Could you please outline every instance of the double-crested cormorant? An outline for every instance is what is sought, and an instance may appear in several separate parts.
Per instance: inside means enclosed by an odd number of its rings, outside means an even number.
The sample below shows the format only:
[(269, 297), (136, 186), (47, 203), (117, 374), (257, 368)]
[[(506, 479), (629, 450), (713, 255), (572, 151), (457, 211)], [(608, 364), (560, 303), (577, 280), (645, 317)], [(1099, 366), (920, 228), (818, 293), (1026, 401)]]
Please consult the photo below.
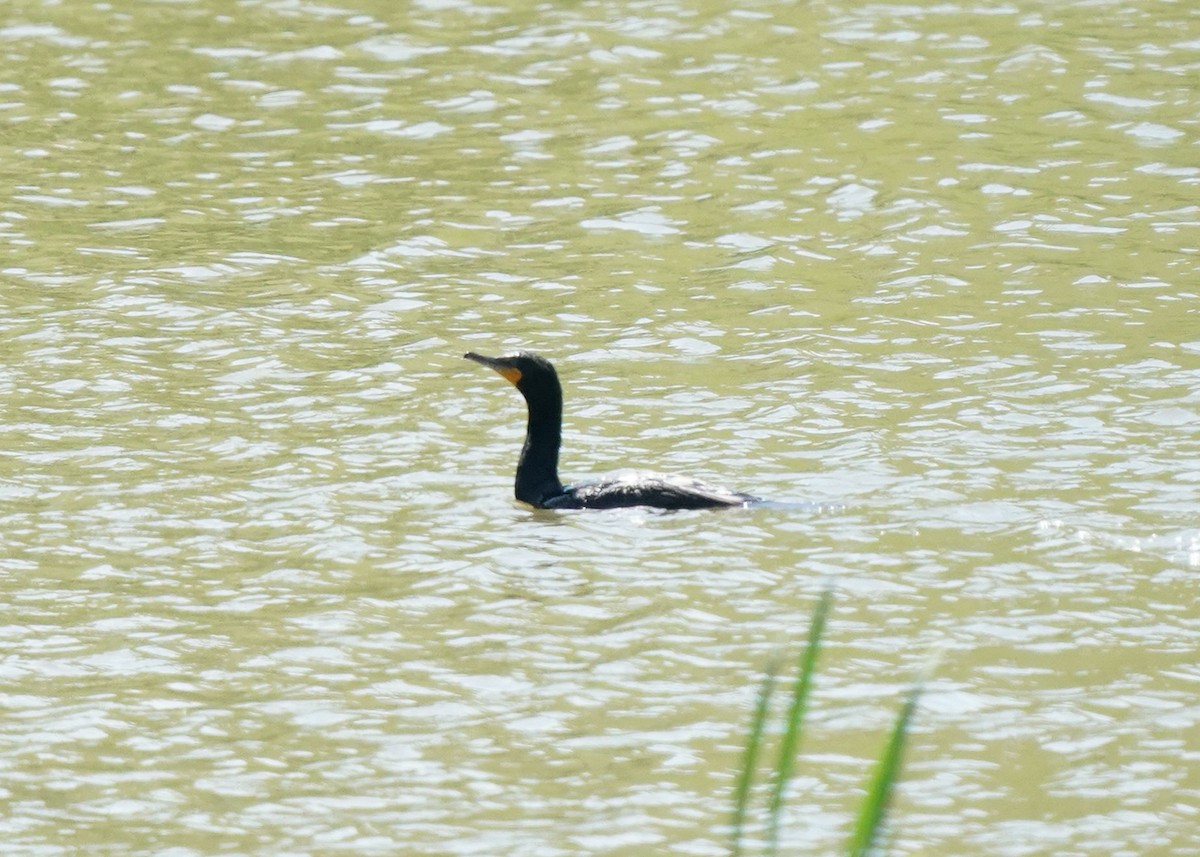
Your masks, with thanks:
[(515, 385), (525, 398), (528, 409), (527, 433), (518, 463), (515, 481), (515, 499), (538, 508), (561, 509), (606, 509), (622, 507), (644, 506), (668, 509), (690, 509), (743, 506), (758, 502), (759, 498), (717, 487), (684, 477), (651, 473), (629, 472), (616, 474), (598, 481), (564, 486), (558, 476), (557, 465), (561, 442), (562, 390), (555, 370), (549, 360), (525, 351), (490, 359), (472, 352), (463, 357), (491, 368)]

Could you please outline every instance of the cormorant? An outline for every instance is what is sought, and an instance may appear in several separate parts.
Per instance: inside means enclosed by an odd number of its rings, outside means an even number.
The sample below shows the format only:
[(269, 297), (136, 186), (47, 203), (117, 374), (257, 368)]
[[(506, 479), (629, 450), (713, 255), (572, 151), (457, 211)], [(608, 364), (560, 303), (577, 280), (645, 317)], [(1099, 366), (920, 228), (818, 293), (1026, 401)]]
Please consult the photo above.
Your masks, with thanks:
[(516, 470), (515, 495), (517, 500), (538, 508), (559, 509), (606, 509), (622, 507), (645, 506), (666, 509), (690, 509), (743, 506), (760, 502), (759, 498), (679, 476), (629, 471), (616, 474), (598, 481), (564, 486), (559, 478), (557, 467), (561, 442), (562, 392), (555, 368), (547, 359), (532, 353), (523, 351), (494, 358), (470, 352), (463, 356), (494, 370), (516, 386), (525, 398), (528, 409), (527, 433)]

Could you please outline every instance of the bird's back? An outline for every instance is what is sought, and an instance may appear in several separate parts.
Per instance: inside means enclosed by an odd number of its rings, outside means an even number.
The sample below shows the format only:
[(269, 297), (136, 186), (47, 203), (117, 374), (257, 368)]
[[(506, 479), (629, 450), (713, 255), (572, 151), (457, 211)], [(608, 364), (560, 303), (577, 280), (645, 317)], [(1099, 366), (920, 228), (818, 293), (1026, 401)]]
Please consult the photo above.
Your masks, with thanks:
[(666, 509), (694, 509), (745, 506), (757, 502), (759, 498), (681, 476), (633, 471), (624, 471), (596, 481), (567, 486), (563, 494), (546, 502), (548, 508), (580, 508), (603, 509), (642, 506)]

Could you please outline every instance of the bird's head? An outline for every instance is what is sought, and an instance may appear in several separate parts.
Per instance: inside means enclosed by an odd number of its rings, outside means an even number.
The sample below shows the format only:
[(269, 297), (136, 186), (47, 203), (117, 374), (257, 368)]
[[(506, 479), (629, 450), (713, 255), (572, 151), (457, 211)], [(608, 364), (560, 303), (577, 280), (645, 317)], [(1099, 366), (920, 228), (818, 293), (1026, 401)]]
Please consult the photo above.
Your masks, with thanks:
[(497, 357), (488, 357), (469, 351), (464, 357), (492, 369), (509, 381), (522, 393), (527, 400), (539, 400), (549, 396), (561, 397), (561, 389), (555, 369), (549, 361), (538, 355), (525, 350)]

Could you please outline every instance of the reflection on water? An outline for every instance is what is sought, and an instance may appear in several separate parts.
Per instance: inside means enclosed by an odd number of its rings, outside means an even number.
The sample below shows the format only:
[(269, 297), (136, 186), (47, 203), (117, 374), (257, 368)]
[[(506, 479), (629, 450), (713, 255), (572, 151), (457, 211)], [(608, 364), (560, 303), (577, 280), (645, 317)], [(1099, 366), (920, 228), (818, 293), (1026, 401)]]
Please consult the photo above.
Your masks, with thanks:
[[(10, 74), (0, 89), (11, 190), (0, 223), (7, 254), (0, 293), (3, 622), (0, 832), (14, 854), (725, 854), (730, 790), (754, 688), (770, 651), (797, 639), (825, 582), (839, 590), (785, 837), (794, 849), (835, 852), (905, 683), (933, 647), (948, 650), (922, 706), (896, 811), (896, 854), (1144, 853), (1148, 830), (1162, 854), (1200, 846), (1188, 805), (1196, 726), (1196, 435), (1200, 348), (1193, 277), (1195, 56), (1192, 19), (1167, 7), (698, 6), (605, 2), (576, 8), (271, 4), (123, 7), (19, 6), (0, 32)], [(780, 507), (714, 512), (550, 514), (519, 509), (509, 498), (525, 414), (511, 393), (459, 364), (463, 350), (537, 349), (557, 361), (566, 390), (565, 479), (631, 466), (689, 473), (782, 501)]]

